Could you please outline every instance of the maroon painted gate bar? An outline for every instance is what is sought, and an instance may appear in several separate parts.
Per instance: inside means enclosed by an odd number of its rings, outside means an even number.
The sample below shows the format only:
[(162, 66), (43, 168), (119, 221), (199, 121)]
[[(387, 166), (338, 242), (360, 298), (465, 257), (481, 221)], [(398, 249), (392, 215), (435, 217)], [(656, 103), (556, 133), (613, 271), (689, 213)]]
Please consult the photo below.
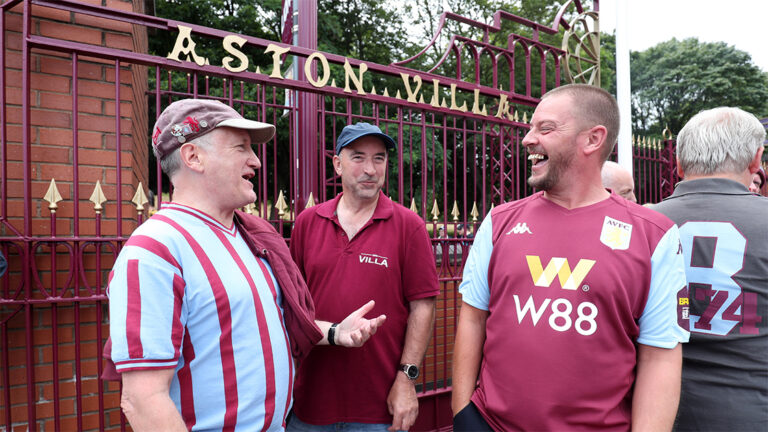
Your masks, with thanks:
[[(493, 205), (527, 196), (527, 162), (519, 144), (528, 129), (527, 118), (543, 92), (570, 79), (597, 82), (596, 35), (589, 30), (598, 14), (584, 9), (579, 1), (568, 1), (551, 27), (498, 11), (489, 25), (448, 13), (442, 15), (434, 37), (418, 56), (392, 65), (380, 65), (315, 50), (308, 39), (299, 47), (145, 15), (142, 1), (115, 0), (80, 2), (65, 0), (20, 0), (3, 2), (0, 20), (3, 70), (0, 76), (0, 178), (0, 249), (10, 262), (8, 274), (0, 279), (0, 430), (110, 430), (126, 428), (119, 410), (119, 386), (99, 379), (102, 368), (101, 347), (108, 333), (106, 285), (112, 263), (129, 234), (148, 216), (148, 187), (157, 193), (163, 189), (159, 166), (149, 167), (148, 139), (155, 116), (172, 101), (185, 97), (212, 98), (228, 103), (249, 117), (277, 125), (276, 138), (256, 148), (264, 166), (253, 181), (259, 200), (247, 209), (269, 220), (288, 239), (295, 215), (307, 207), (337, 195), (341, 186), (330, 165), (335, 140), (343, 125), (358, 121), (373, 122), (399, 142), (384, 192), (421, 215), (431, 233), (441, 285), (435, 330), (418, 388), (422, 407), (416, 429), (433, 430), (450, 426), (450, 367), (456, 315), (460, 301), (456, 291), (469, 246), (463, 239), (436, 238), (439, 226), (452, 235), (458, 223), (476, 228)], [(636, 171), (648, 176), (639, 186), (641, 200), (654, 201), (671, 192), (672, 140), (653, 148), (635, 145)], [(147, 30), (176, 35), (166, 58), (147, 54)], [(425, 63), (425, 52), (433, 46), (447, 46), (441, 58), (422, 71), (410, 65)], [(478, 39), (445, 33), (448, 22), (457, 22), (477, 30)], [(492, 45), (491, 38), (512, 22), (520, 34), (503, 34), (505, 46)], [(193, 46), (204, 41), (222, 46), (218, 53), (197, 52)], [(541, 35), (564, 35), (560, 47), (542, 41)]]

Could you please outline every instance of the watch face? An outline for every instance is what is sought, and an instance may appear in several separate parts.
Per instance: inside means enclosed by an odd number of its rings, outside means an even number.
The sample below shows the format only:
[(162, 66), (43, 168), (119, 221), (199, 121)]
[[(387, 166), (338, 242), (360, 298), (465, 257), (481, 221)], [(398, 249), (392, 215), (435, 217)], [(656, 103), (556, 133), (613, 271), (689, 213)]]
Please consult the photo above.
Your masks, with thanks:
[(415, 379), (418, 377), (419, 373), (418, 367), (414, 365), (408, 365), (407, 368), (406, 372), (407, 376), (411, 379)]

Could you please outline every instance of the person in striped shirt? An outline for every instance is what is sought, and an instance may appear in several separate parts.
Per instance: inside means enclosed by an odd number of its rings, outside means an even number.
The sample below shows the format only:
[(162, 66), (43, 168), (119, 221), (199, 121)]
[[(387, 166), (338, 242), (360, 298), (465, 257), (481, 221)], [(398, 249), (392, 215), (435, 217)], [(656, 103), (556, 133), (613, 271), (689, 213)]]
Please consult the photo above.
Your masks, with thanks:
[(371, 301), (336, 324), (314, 320), (314, 305), (282, 239), (264, 220), (235, 211), (256, 199), (250, 180), (261, 165), (251, 146), (273, 138), (275, 127), (245, 119), (231, 107), (216, 101), (188, 99), (174, 102), (160, 115), (154, 127), (153, 149), (174, 187), (173, 200), (135, 230), (122, 249), (109, 276), (111, 359), (123, 382), (121, 406), (134, 430), (283, 430), (292, 401), (294, 358), (304, 356), (315, 343), (360, 347), (386, 319), (383, 315), (370, 320), (363, 317), (374, 306)]

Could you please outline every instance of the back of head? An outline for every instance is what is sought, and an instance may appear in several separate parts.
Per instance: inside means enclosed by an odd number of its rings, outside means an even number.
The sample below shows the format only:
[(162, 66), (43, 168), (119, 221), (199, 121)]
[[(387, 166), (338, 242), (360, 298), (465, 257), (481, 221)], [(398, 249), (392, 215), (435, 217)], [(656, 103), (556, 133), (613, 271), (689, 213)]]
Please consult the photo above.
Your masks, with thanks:
[(614, 181), (616, 176), (623, 168), (618, 163), (609, 160), (604, 162), (601, 172), (601, 178), (604, 186), (611, 187)]
[(608, 92), (598, 87), (585, 84), (571, 84), (558, 87), (547, 92), (542, 98), (543, 99), (556, 95), (569, 95), (578, 106), (574, 106), (573, 115), (582, 120), (587, 128), (602, 124), (607, 130), (606, 141), (601, 155), (603, 160), (607, 160), (617, 141), (620, 122), (618, 105), (615, 98)]
[(709, 175), (723, 173), (737, 174), (746, 170), (758, 150), (762, 146), (766, 136), (765, 128), (754, 115), (735, 107), (719, 107), (700, 112), (690, 119), (678, 134), (677, 143), (677, 154), (678, 162), (686, 175)]

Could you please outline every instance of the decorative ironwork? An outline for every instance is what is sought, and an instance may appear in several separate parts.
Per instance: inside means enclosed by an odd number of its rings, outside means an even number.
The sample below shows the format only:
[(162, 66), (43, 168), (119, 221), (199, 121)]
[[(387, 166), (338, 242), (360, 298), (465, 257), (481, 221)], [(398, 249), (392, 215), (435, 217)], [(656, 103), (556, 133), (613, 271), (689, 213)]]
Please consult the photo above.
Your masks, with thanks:
[(287, 214), (290, 209), (286, 202), (286, 200), (284, 196), (282, 189), (279, 193), (279, 195), (275, 205), (275, 207), (278, 211), (278, 214), (280, 218), (282, 218)]
[(669, 128), (668, 125), (665, 125), (665, 127), (663, 131), (662, 132), (662, 136), (664, 140), (671, 140), (675, 137), (674, 136), (672, 132)]
[(431, 212), (433, 219), (433, 221), (437, 222), (439, 220), (440, 212), (437, 200), (435, 198), (434, 203)]
[(562, 48), (565, 52), (565, 62), (564, 69), (567, 80), (572, 83), (584, 83), (600, 87), (600, 45), (599, 20), (597, 12), (585, 11), (574, 18), (569, 24), (563, 36)]
[(139, 182), (138, 186), (134, 195), (131, 200), (135, 205), (136, 210), (142, 215), (145, 209), (145, 205), (150, 202), (149, 201), (144, 191), (143, 187), (142, 182)]
[(94, 190), (89, 199), (89, 201), (94, 202), (94, 209), (96, 214), (100, 214), (103, 209), (102, 204), (108, 201), (103, 192), (100, 181), (97, 180)]
[(55, 179), (51, 179), (51, 182), (47, 191), (43, 199), (49, 202), (49, 206), (48, 207), (51, 213), (55, 213), (58, 207), (57, 203), (62, 200), (62, 198), (55, 183)]
[(457, 200), (456, 202), (455, 200), (454, 203), (451, 214), (453, 218), (454, 223), (455, 222), (459, 221), (460, 215), (460, 213)]
[(477, 222), (478, 220), (479, 213), (477, 205), (477, 202), (474, 202), (473, 205), (470, 215), (471, 215), (472, 219), (473, 222)]
[(316, 205), (313, 194), (311, 191), (304, 209), (312, 207)]

